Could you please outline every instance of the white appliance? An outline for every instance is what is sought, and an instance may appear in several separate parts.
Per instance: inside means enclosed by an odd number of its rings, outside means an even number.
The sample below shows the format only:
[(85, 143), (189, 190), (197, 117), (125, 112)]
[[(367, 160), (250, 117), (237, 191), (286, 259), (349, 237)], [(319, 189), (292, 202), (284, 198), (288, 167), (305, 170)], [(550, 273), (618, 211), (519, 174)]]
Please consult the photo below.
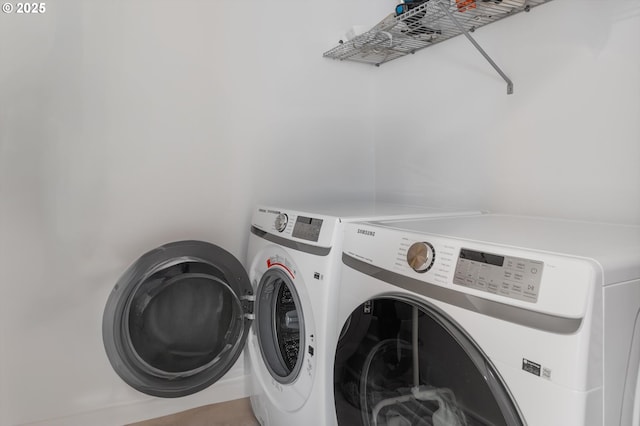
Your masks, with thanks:
[(477, 216), (396, 222), (356, 223), (345, 226), (342, 283), (339, 296), (338, 319), (350, 341), (337, 347), (335, 372), (336, 408), (338, 425), (407, 425), (411, 424), (569, 426), (640, 425), (640, 227), (540, 218), (490, 214)]
[(254, 212), (249, 240), (247, 269), (231, 254), (212, 244), (200, 241), (180, 241), (164, 245), (141, 256), (123, 275), (113, 289), (104, 312), (103, 335), (106, 352), (115, 371), (130, 386), (149, 395), (164, 397), (181, 397), (197, 393), (221, 379), (237, 361), (246, 343), (246, 363), (253, 383), (252, 404), (256, 416), (262, 425), (327, 424), (333, 410), (332, 383), (333, 356), (337, 339), (335, 316), (335, 298), (340, 270), (343, 223), (356, 220), (405, 219), (451, 215), (455, 213), (437, 209), (368, 203), (305, 207), (294, 210), (260, 205)]

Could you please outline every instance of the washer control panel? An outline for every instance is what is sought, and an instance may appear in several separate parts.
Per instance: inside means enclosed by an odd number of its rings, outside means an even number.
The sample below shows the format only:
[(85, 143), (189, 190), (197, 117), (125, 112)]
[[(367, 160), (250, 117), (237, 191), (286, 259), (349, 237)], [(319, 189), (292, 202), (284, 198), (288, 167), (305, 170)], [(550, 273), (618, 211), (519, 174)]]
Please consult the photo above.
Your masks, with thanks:
[(297, 216), (293, 230), (292, 235), (294, 237), (310, 241), (317, 242), (319, 238), (322, 225), (323, 221), (322, 219), (314, 218), (303, 216)]
[(534, 303), (537, 303), (544, 263), (540, 261), (500, 255), (461, 248), (456, 265), (453, 282), (455, 284)]

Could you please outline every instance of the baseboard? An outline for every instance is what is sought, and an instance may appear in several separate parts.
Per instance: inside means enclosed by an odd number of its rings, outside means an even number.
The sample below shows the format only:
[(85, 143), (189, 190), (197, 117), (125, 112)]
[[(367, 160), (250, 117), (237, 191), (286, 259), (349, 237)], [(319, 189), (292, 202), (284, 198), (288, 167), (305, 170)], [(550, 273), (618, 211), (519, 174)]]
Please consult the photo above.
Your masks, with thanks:
[(153, 397), (133, 403), (114, 406), (90, 412), (82, 413), (77, 415), (25, 424), (24, 426), (84, 426), (88, 425), (97, 426), (119, 426), (156, 418), (173, 414), (196, 408), (218, 403), (246, 398), (250, 395), (250, 377), (245, 375), (236, 378), (220, 381), (205, 390), (192, 395), (180, 398), (157, 398)]

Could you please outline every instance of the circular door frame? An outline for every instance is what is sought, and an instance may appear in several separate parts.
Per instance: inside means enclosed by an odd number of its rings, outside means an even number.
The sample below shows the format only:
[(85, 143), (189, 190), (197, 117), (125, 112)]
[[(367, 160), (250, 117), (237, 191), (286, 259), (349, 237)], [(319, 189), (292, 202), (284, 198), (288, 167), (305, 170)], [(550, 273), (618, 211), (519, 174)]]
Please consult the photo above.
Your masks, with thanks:
[[(232, 254), (217, 246), (203, 241), (189, 240), (169, 243), (148, 252), (144, 254), (134, 262), (118, 280), (108, 298), (103, 315), (102, 332), (104, 346), (109, 360), (117, 374), (128, 384), (139, 391), (153, 396), (166, 397), (181, 397), (201, 391), (217, 381), (233, 366), (243, 350), (249, 331), (253, 306), (249, 301), (253, 292), (248, 276), (242, 265)], [(132, 341), (129, 326), (129, 316), (132, 306), (132, 302), (141, 286), (153, 277), (175, 266), (189, 263), (193, 263), (205, 266), (216, 273), (192, 273), (186, 272), (157, 281), (163, 286), (159, 291), (177, 283), (182, 279), (194, 279), (203, 280), (219, 288), (221, 293), (228, 294), (233, 302), (231, 320), (224, 344), (220, 345), (222, 349), (212, 360), (198, 367), (183, 371), (164, 371), (149, 364), (137, 352)]]
[[(280, 246), (269, 243), (260, 248), (253, 256), (250, 272), (251, 281), (256, 288), (255, 307), (255, 318), (247, 346), (253, 374), (261, 394), (263, 390), (270, 401), (280, 410), (284, 412), (293, 412), (301, 408), (311, 396), (315, 378), (316, 359), (319, 355), (316, 346), (316, 327), (310, 300), (304, 280), (294, 260), (294, 256)], [(270, 370), (259, 341), (258, 335), (261, 331), (257, 329), (262, 325), (259, 319), (260, 312), (265, 312), (262, 306), (261, 293), (265, 287), (260, 287), (263, 277), (276, 272), (288, 278), (288, 285), (292, 286), (296, 291), (302, 313), (304, 327), (305, 347), (300, 347), (300, 368), (295, 376), (277, 377)], [(268, 329), (274, 330), (271, 324)]]
[[(272, 377), (278, 382), (285, 385), (293, 383), (297, 378), (302, 368), (304, 357), (304, 349), (306, 345), (305, 322), (305, 312), (297, 289), (289, 275), (279, 268), (270, 268), (262, 276), (256, 293), (255, 314), (255, 330), (264, 363)], [(299, 335), (299, 344), (296, 362), (288, 373), (286, 363), (282, 355), (282, 351), (279, 347), (280, 336), (278, 336), (279, 325), (276, 316), (276, 299), (279, 295), (282, 285), (286, 285), (291, 293), (293, 303), (300, 312), (298, 313)]]
[[(429, 316), (458, 342), (474, 365), (485, 379), (490, 390), (496, 402), (508, 425), (524, 425), (523, 417), (517, 403), (505, 382), (500, 375), (497, 369), (475, 340), (449, 315), (439, 307), (422, 298), (402, 293), (390, 292), (373, 295), (368, 301), (387, 299), (403, 302), (411, 306), (417, 307)], [(496, 394), (504, 396), (499, 398)]]

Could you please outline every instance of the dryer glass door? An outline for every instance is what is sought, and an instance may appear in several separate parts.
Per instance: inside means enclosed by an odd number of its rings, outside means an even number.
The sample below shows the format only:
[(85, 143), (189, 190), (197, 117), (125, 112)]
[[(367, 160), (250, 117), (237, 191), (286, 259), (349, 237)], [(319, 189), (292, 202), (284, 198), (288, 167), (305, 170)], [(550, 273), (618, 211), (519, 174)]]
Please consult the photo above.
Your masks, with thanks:
[(116, 284), (108, 299), (103, 316), (103, 340), (107, 355), (116, 373), (126, 382), (137, 390), (152, 395), (166, 397), (178, 397), (192, 394), (209, 386), (223, 376), (233, 365), (242, 351), (250, 325), (249, 313), (253, 310), (249, 301), (252, 291), (247, 274), (238, 260), (228, 252), (214, 245), (199, 241), (181, 241), (168, 244), (146, 253), (133, 263)]
[(339, 342), (336, 357), (334, 384), (338, 425), (353, 426), (431, 425), (440, 426), (502, 425), (515, 426), (523, 424), (518, 410), (501, 378), (491, 363), (469, 336), (446, 315), (435, 307), (424, 302), (400, 296), (375, 299), (360, 306), (352, 314), (340, 336), (349, 342)]

